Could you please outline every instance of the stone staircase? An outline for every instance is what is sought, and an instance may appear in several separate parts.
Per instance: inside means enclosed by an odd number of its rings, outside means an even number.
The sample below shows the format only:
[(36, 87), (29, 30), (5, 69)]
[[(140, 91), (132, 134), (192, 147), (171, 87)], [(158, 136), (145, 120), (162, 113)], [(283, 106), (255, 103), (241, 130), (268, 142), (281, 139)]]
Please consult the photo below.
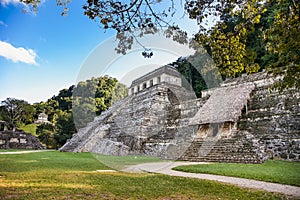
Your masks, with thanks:
[[(77, 152), (86, 151), (114, 155), (129, 155), (137, 152), (145, 155), (160, 156), (167, 159), (178, 158), (180, 160), (214, 162), (257, 163), (261, 163), (268, 158), (268, 152), (272, 151), (272, 156), (287, 159), (300, 160), (299, 143), (300, 117), (299, 90), (291, 89), (280, 94), (269, 90), (272, 79), (266, 79), (262, 74), (258, 74), (254, 83), (256, 87), (252, 92), (244, 109), (240, 109), (242, 116), (231, 126), (232, 121), (225, 121), (223, 125), (226, 134), (218, 134), (214, 138), (208, 135), (215, 135), (211, 124), (204, 124), (199, 130), (199, 124), (190, 125), (190, 121), (209, 98), (209, 94), (200, 99), (193, 98), (191, 94), (175, 86), (155, 85), (145, 89), (116, 103), (91, 122), (84, 128), (80, 129), (60, 150)], [(231, 82), (227, 81), (224, 86), (237, 84), (251, 81), (250, 77), (242, 77)], [(224, 125), (229, 122), (230, 126)], [(211, 132), (207, 131), (212, 128)]]
[(221, 162), (242, 163), (261, 163), (265, 160), (257, 154), (257, 150), (250, 141), (246, 141), (245, 138), (240, 138), (234, 137), (232, 138), (224, 138), (216, 139), (218, 138), (195, 139), (185, 153), (179, 160), (191, 161), (202, 162)]
[(92, 143), (98, 141), (96, 140), (98, 139), (93, 137), (98, 134), (101, 134), (98, 138), (103, 137), (104, 134), (103, 130), (99, 130), (100, 128), (104, 126), (109, 117), (113, 115), (115, 113), (125, 105), (130, 100), (129, 97), (127, 97), (117, 102), (107, 110), (103, 112), (102, 112), (100, 116), (95, 117), (94, 121), (90, 122), (84, 127), (80, 129), (77, 133), (73, 135), (71, 139), (66, 142), (59, 150), (62, 151), (68, 151), (77, 152), (86, 151), (90, 151), (94, 144), (86, 145), (89, 146), (91, 147), (89, 148), (84, 147), (87, 143), (92, 142)]

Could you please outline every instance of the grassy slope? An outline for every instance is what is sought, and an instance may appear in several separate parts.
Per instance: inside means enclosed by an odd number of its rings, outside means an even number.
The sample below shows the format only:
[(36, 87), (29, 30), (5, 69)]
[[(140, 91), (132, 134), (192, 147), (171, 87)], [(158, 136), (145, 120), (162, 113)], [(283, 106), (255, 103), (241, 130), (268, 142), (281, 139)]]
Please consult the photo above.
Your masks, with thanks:
[(235, 186), (209, 181), (152, 174), (132, 174), (117, 172), (103, 173), (94, 171), (101, 169), (108, 169), (98, 161), (90, 153), (64, 153), (53, 151), (52, 152), (12, 155), (0, 155), (0, 199), (99, 199), (220, 199), (280, 199), (284, 196), (277, 195), (262, 191), (256, 191), (248, 189), (242, 189)]
[(279, 183), (300, 186), (300, 162), (293, 162), (274, 160), (269, 160), (262, 164), (246, 164), (224, 163), (217, 163), (206, 165), (199, 165), (179, 166), (173, 169), (176, 170), (195, 173), (203, 173), (230, 176), (246, 178)]
[(38, 124), (27, 124), (29, 125), (24, 125), (24, 126), (17, 128), (24, 131), (27, 133), (30, 133), (35, 136), (36, 136), (36, 131)]

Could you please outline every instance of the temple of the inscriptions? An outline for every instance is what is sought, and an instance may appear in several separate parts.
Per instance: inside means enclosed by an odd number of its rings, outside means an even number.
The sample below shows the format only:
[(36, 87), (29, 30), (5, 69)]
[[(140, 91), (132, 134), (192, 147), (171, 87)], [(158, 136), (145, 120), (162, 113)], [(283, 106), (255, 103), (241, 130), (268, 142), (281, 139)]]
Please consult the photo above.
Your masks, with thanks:
[(143, 155), (156, 156), (166, 159), (174, 159), (196, 161), (234, 162), (249, 163), (261, 163), (268, 159), (276, 158), (290, 160), (300, 160), (300, 96), (299, 89), (291, 88), (279, 92), (273, 85), (281, 79), (263, 72), (227, 80), (219, 86), (202, 92), (202, 98), (196, 98), (192, 91), (182, 87), (182, 77), (173, 66), (165, 65), (133, 81), (128, 90), (128, 96), (115, 104), (96, 118), (85, 127), (81, 129), (59, 150), (77, 152), (91, 152), (108, 155)]

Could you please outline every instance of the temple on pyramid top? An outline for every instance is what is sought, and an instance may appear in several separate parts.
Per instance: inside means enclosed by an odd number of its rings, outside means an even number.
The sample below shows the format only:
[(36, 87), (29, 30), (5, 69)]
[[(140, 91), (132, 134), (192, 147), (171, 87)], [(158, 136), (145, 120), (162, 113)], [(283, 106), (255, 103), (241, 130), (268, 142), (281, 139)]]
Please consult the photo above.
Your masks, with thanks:
[(179, 86), (182, 86), (182, 82), (180, 73), (173, 66), (169, 65), (165, 65), (146, 74), (134, 80), (128, 90), (128, 95), (132, 95), (141, 91), (147, 88), (154, 86), (154, 85), (166, 83)]

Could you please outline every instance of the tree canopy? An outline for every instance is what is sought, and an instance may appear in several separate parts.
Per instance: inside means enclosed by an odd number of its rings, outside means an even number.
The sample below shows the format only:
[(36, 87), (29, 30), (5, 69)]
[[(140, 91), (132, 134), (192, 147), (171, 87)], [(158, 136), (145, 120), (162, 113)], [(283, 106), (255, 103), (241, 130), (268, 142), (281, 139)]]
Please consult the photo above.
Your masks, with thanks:
[[(127, 90), (125, 85), (118, 83), (117, 79), (106, 76), (102, 76), (97, 78), (93, 78), (80, 82), (75, 86), (74, 84), (68, 88), (60, 90), (58, 94), (49, 99), (45, 102), (42, 102), (36, 105), (38, 111), (45, 112), (50, 117), (48, 117), (55, 127), (53, 130), (48, 126), (42, 127), (46, 130), (38, 129), (40, 134), (39, 137), (52, 141), (48, 145), (52, 147), (60, 147), (77, 131), (76, 129), (86, 126), (87, 123), (93, 121), (94, 117), (101, 114), (101, 112), (108, 109), (112, 104), (114, 100), (119, 100), (123, 98), (127, 95)], [(73, 120), (79, 117), (82, 120)]]
[[(263, 68), (270, 69), (278, 74), (285, 74), (284, 80), (280, 86), (287, 87), (299, 86), (300, 78), (299, 71), (299, 48), (300, 42), (299, 37), (300, 27), (299, 23), (300, 7), (300, 0), (294, 0), (205, 0), (201, 1), (191, 0), (180, 1), (168, 0), (130, 0), (126, 1), (112, 0), (87, 0), (83, 6), (83, 14), (92, 20), (97, 21), (103, 29), (115, 29), (120, 44), (116, 47), (116, 52), (125, 54), (132, 46), (135, 39), (146, 34), (155, 34), (159, 29), (163, 31), (166, 37), (170, 37), (181, 43), (189, 43), (186, 32), (178, 27), (172, 20), (176, 10), (175, 4), (184, 3), (184, 10), (191, 19), (197, 20), (199, 27), (199, 32), (194, 36), (193, 40), (204, 47), (214, 60), (221, 74), (228, 77), (234, 77), (244, 72), (251, 73), (256, 72)], [(57, 4), (64, 7), (62, 14), (66, 15), (69, 0), (57, 0)], [(39, 6), (40, 0), (19, 0), (30, 5), (35, 9)], [(213, 25), (209, 25), (209, 20), (213, 17), (219, 21)], [(144, 57), (151, 57), (151, 52), (143, 52)], [(137, 30), (138, 34), (134, 34)]]
[[(0, 120), (8, 122), (10, 124), (10, 128), (18, 128), (22, 129), (23, 126), (34, 123), (40, 113), (44, 113), (48, 115), (48, 120), (52, 123), (41, 124), (37, 125), (36, 134), (40, 141), (49, 148), (58, 148), (64, 144), (77, 130), (77, 129), (85, 126), (89, 122), (93, 121), (94, 117), (110, 107), (115, 102), (127, 96), (127, 90), (126, 86), (118, 82), (117, 78), (112, 78), (108, 76), (104, 76), (96, 78), (92, 78), (88, 80), (82, 81), (77, 84), (61, 90), (51, 98), (44, 102), (37, 103), (30, 105), (27, 101), (12, 98), (8, 98), (0, 103)], [(79, 116), (81, 120), (75, 127), (74, 118)]]
[(7, 98), (7, 99), (1, 102), (0, 111), (0, 120), (3, 120), (9, 123), (11, 127), (16, 127), (21, 124), (24, 123), (32, 123), (33, 121), (33, 115), (35, 111), (34, 107), (27, 102), (26, 101), (13, 98)]

